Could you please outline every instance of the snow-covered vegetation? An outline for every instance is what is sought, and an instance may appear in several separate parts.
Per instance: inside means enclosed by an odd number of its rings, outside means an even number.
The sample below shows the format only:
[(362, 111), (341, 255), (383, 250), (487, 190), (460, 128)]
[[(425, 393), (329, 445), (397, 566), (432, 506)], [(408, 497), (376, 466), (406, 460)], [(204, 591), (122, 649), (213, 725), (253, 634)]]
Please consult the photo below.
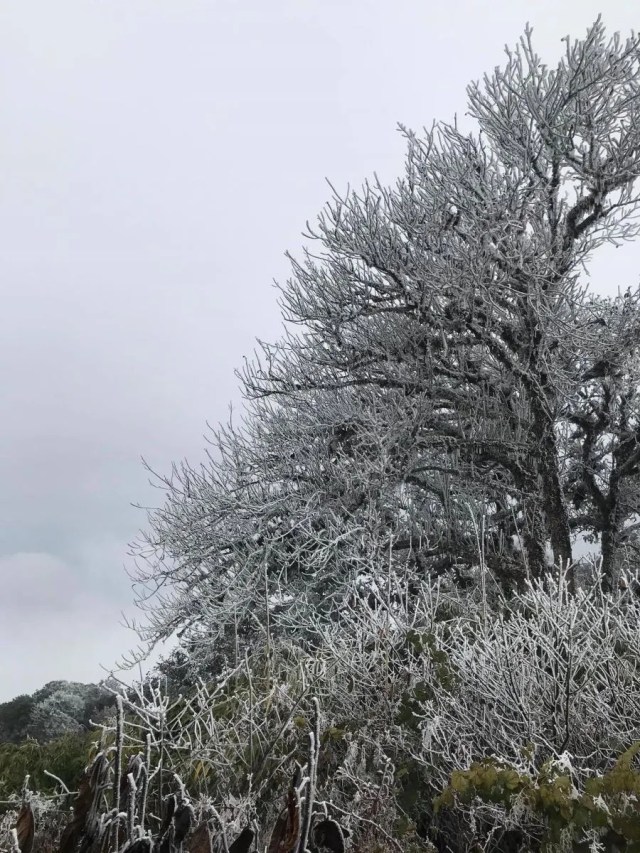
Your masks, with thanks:
[[(176, 635), (179, 647), (145, 683), (120, 691), (116, 718), (101, 721), (60, 850), (112, 850), (267, 850), (271, 853), (389, 851), (640, 850), (640, 775), (634, 764), (640, 745), (640, 539), (640, 288), (627, 287), (616, 299), (592, 294), (581, 277), (600, 246), (637, 238), (640, 195), (640, 39), (609, 38), (598, 21), (581, 41), (569, 41), (555, 70), (541, 62), (528, 31), (502, 67), (467, 89), (475, 133), (441, 123), (420, 135), (404, 130), (409, 145), (405, 175), (391, 189), (375, 182), (333, 198), (309, 232), (310, 245), (280, 292), (288, 333), (247, 362), (239, 375), (246, 401), (243, 419), (214, 431), (210, 455), (202, 466), (178, 465), (161, 481), (167, 496), (135, 548), (134, 586), (143, 615), (139, 637), (151, 645)], [(31, 853), (34, 812), (25, 788), (13, 845)], [(576, 540), (598, 548), (597, 560), (576, 559)], [(44, 711), (67, 713), (59, 696)]]

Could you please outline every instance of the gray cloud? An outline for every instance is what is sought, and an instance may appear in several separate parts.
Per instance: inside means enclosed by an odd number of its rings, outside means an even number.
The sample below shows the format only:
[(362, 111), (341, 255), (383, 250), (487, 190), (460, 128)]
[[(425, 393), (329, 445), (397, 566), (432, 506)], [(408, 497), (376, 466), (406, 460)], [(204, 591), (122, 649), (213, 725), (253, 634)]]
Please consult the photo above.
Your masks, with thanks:
[[(65, 561), (55, 555), (39, 552), (11, 554), (0, 558), (0, 575), (3, 579), (3, 605), (0, 626), (0, 646), (3, 650), (2, 693), (4, 698), (34, 690), (53, 679), (95, 681), (116, 665), (123, 650), (136, 646), (136, 637), (124, 626), (122, 610), (131, 612), (127, 587), (118, 577), (116, 583), (110, 576), (110, 562), (116, 562), (121, 542), (85, 544), (79, 548), (76, 560)], [(129, 681), (132, 674), (126, 673), (124, 678)]]
[[(391, 182), (403, 168), (404, 142), (396, 130), (398, 120), (416, 129), (465, 110), (465, 84), (500, 62), (504, 43), (514, 44), (529, 18), (546, 59), (557, 60), (565, 33), (581, 34), (600, 12), (599, 3), (516, 2), (435, 4), (408, 0), (386, 3), (282, 0), (235, 3), (213, 0), (21, 0), (0, 5), (0, 137), (4, 142), (0, 182), (0, 386), (3, 404), (0, 449), (0, 619), (3, 654), (0, 700), (54, 678), (100, 678), (98, 662), (113, 659), (132, 642), (117, 620), (131, 598), (123, 568), (127, 544), (145, 518), (129, 504), (158, 502), (138, 459), (142, 454), (161, 472), (176, 458), (201, 458), (205, 421), (225, 420), (229, 400), (239, 401), (233, 370), (252, 349), (255, 336), (273, 340), (281, 327), (272, 280), (287, 277), (284, 249), (297, 250), (305, 220), (313, 218), (328, 196), (325, 175), (339, 188), (357, 184), (374, 171)], [(636, 280), (634, 250), (624, 248), (600, 258), (593, 282), (609, 290)], [(608, 27), (628, 32), (636, 23), (633, 4), (615, 0), (607, 6)]]

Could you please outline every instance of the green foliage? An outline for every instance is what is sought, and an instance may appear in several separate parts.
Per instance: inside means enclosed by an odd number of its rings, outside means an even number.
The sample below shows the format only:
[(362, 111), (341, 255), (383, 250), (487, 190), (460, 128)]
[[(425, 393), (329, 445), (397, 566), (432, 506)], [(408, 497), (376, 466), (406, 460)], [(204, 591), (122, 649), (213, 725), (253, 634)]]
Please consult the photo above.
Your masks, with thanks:
[(30, 775), (30, 788), (43, 793), (53, 793), (58, 783), (43, 771), (57, 775), (72, 791), (89, 759), (92, 739), (95, 737), (95, 733), (83, 732), (75, 734), (68, 734), (44, 744), (30, 738), (20, 743), (0, 743), (0, 799), (7, 799), (13, 794), (20, 794), (26, 775)]
[(407, 633), (404, 639), (402, 650), (405, 656), (428, 659), (431, 666), (431, 678), (427, 680), (420, 680), (402, 695), (395, 721), (398, 725), (417, 731), (423, 703), (434, 698), (436, 690), (454, 691), (457, 683), (457, 676), (446, 652), (439, 648), (435, 635), (431, 631), (411, 629)]
[(396, 766), (395, 778), (396, 786), (396, 800), (400, 810), (396, 832), (400, 837), (400, 827), (406, 824), (416, 828), (422, 837), (426, 837), (433, 818), (433, 807), (430, 794), (433, 790), (432, 782), (428, 777), (428, 773), (423, 765), (410, 757), (404, 757)]
[(608, 772), (586, 779), (582, 792), (575, 787), (573, 779), (560, 762), (547, 761), (535, 777), (493, 758), (474, 763), (468, 769), (452, 772), (449, 785), (434, 799), (434, 813), (461, 805), (471, 806), (479, 802), (501, 806), (508, 813), (523, 804), (529, 817), (543, 822), (547, 830), (540, 850), (549, 851), (557, 849), (557, 845), (570, 839), (574, 850), (578, 850), (586, 832), (596, 832), (607, 849), (622, 849), (636, 853), (640, 850), (640, 772), (632, 767), (633, 760), (640, 751), (640, 740), (623, 753)]

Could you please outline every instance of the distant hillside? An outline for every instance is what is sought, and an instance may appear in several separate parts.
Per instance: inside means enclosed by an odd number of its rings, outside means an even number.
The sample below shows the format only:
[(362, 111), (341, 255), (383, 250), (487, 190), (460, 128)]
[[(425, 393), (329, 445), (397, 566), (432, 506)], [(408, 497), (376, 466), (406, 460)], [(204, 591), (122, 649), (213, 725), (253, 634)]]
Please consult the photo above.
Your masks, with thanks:
[(66, 734), (77, 734), (87, 730), (90, 726), (90, 721), (114, 706), (114, 695), (103, 686), (64, 681), (51, 681), (30, 695), (20, 695), (9, 701), (0, 704), (0, 742), (18, 743), (30, 737), (44, 744)]

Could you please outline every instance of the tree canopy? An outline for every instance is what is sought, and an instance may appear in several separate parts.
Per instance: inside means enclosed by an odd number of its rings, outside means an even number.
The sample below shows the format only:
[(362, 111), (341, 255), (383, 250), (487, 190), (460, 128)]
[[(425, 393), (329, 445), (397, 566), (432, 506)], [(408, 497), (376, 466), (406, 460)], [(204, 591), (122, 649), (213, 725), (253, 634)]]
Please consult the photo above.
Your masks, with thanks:
[(437, 123), (420, 135), (403, 128), (408, 145), (405, 174), (392, 188), (368, 181), (361, 190), (335, 194), (306, 235), (311, 240), (280, 293), (287, 333), (276, 343), (264, 343), (238, 374), (247, 404), (242, 422), (214, 430), (211, 453), (199, 468), (183, 462), (164, 478), (166, 504), (151, 514), (147, 533), (135, 546), (139, 602), (150, 616), (141, 636), (153, 641), (180, 630), (190, 654), (210, 647), (215, 635), (222, 658), (235, 658), (256, 633), (293, 632), (313, 643), (307, 613), (334, 619), (358, 591), (383, 582), (403, 597), (422, 579), (446, 574), (462, 585), (484, 561), (506, 592), (568, 566), (576, 588), (573, 544), (578, 536), (599, 540), (606, 588), (612, 589), (635, 541), (640, 463), (639, 379), (640, 297), (636, 288), (614, 299), (592, 295), (582, 277), (590, 259), (606, 242), (618, 245), (637, 236), (640, 162), (640, 54), (637, 38), (608, 37), (599, 19), (582, 40), (568, 40), (555, 69), (541, 62), (528, 29), (503, 66), (468, 87), (468, 109), (477, 129), (465, 132), (456, 124)]

